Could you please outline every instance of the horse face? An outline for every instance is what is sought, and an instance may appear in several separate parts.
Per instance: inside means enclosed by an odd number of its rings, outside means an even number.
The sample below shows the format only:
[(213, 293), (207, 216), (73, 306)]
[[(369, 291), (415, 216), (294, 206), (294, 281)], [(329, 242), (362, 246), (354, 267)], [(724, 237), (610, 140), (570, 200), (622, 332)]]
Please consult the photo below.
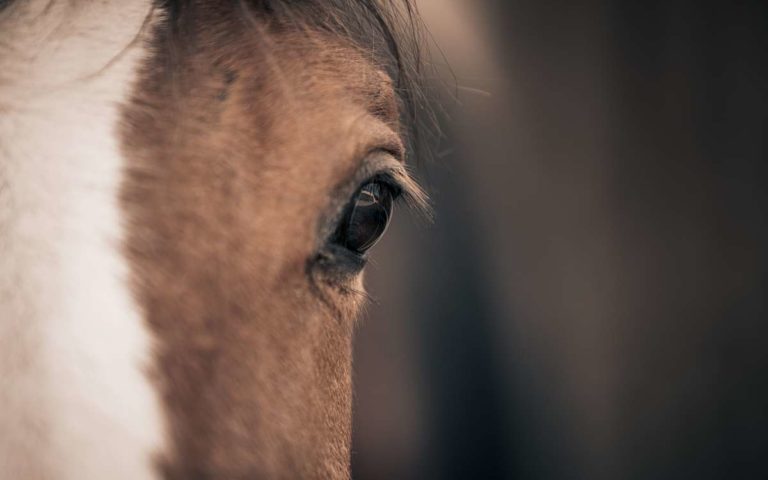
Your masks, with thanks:
[(325, 34), (274, 28), (245, 21), (236, 11), (202, 10), (173, 24), (161, 23), (153, 34), (150, 52), (123, 115), (122, 144), (127, 168), (121, 196), (127, 223), (125, 250), (131, 270), (134, 293), (156, 342), (152, 373), (168, 422), (168, 447), (158, 460), (167, 478), (348, 478), (351, 399), (351, 342), (354, 320), (363, 300), (362, 271), (366, 258), (365, 248), (382, 233), (389, 215), (388, 202), (400, 193), (420, 196), (403, 169), (396, 100), (389, 77), (357, 48)]

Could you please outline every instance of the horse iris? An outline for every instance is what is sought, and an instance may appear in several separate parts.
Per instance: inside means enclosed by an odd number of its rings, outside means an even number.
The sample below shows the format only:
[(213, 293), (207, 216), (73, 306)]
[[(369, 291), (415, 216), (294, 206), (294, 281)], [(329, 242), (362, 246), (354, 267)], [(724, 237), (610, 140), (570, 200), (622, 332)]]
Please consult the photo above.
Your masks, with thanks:
[(393, 193), (390, 187), (380, 182), (373, 181), (364, 185), (358, 192), (349, 215), (343, 238), (343, 243), (346, 248), (358, 253), (363, 253), (372, 247), (381, 238), (387, 227), (391, 218), (393, 202)]

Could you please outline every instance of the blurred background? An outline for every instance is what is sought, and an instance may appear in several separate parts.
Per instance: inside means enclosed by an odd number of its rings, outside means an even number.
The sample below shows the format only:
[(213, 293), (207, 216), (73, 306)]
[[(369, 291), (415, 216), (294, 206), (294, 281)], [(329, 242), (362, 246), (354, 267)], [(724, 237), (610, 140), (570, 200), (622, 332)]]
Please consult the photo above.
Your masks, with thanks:
[(368, 269), (367, 286), (376, 301), (358, 330), (355, 349), (354, 479), (610, 479), (768, 479), (768, 154), (768, 1), (712, 2), (549, 2), (538, 0), (419, 0), (419, 8), (440, 47), (456, 78), (443, 65), (435, 65), (446, 77), (434, 81), (457, 85), (455, 100), (443, 98), (443, 137), (433, 162), (422, 164), (417, 174), (431, 194), (437, 211), (434, 226), (420, 225), (401, 210)]

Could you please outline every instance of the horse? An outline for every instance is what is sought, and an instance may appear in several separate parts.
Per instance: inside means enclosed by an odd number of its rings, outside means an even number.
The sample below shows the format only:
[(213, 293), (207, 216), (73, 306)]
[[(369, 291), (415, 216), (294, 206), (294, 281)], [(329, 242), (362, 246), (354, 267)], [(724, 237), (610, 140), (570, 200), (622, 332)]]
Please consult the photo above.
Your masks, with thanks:
[(0, 3), (0, 406), (0, 477), (4, 479), (157, 479), (350, 478), (351, 346), (355, 323), (365, 300), (363, 273), (371, 248), (385, 232), (396, 200), (424, 210), (428, 200), (404, 164), (417, 139), (421, 30), (415, 6), (407, 0), (165, 0), (105, 1), (7, 0)]

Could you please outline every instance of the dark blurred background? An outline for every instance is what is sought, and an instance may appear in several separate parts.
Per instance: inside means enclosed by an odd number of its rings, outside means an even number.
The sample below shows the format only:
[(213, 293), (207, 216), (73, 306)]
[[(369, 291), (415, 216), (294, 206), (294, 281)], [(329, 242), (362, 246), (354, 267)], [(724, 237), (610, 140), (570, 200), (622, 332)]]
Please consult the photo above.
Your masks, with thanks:
[(513, 479), (768, 479), (768, 255), (768, 155), (768, 2), (563, 2), (499, 0), (420, 0), (420, 10), (455, 75), (455, 82), (436, 54), (434, 67), (446, 76), (435, 80), (435, 91), (456, 89), (456, 100), (442, 92), (444, 137), (433, 161), (422, 165), (418, 174), (435, 201), (436, 220), (433, 226), (418, 225), (401, 212), (377, 250), (366, 282), (376, 302), (356, 335), (353, 470), (355, 480), (504, 478)]

